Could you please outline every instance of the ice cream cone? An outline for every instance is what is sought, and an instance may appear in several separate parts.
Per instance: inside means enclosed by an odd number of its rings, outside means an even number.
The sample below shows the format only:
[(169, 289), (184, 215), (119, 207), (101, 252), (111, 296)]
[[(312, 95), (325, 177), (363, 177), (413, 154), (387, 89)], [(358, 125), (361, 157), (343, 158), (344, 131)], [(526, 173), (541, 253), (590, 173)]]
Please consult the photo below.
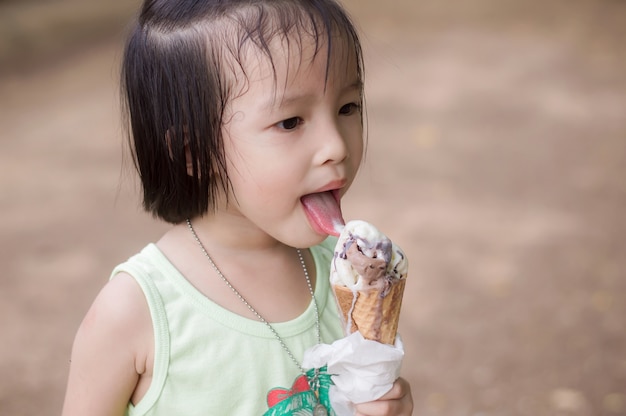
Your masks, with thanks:
[(371, 289), (353, 292), (349, 287), (338, 285), (333, 285), (333, 289), (346, 335), (359, 331), (367, 339), (387, 344), (394, 345), (397, 331), (403, 295), (406, 279), (394, 280), (388, 289)]

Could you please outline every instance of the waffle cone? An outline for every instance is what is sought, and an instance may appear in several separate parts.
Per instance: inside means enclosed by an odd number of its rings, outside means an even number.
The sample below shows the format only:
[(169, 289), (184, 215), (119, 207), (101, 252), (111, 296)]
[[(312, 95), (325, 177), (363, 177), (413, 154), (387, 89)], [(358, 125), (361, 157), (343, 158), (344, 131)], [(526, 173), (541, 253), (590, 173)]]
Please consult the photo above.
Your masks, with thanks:
[(333, 285), (333, 290), (346, 335), (359, 331), (367, 339), (387, 344), (394, 345), (398, 326), (402, 300), (406, 279), (401, 279), (392, 284), (385, 296), (383, 290), (353, 291), (345, 286)]

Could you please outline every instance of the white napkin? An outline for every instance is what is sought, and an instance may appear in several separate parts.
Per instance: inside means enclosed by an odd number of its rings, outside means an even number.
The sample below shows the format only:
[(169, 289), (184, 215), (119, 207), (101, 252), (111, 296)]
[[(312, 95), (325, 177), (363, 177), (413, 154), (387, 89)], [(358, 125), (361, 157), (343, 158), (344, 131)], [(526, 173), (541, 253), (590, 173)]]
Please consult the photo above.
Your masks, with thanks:
[(329, 389), (330, 400), (337, 416), (350, 416), (355, 415), (354, 404), (376, 400), (388, 392), (399, 375), (404, 353), (402, 341), (398, 335), (394, 346), (365, 339), (358, 331), (346, 337), (338, 340), (331, 344), (319, 344), (305, 351), (303, 361), (303, 368), (320, 368), (327, 364), (327, 372), (332, 375), (333, 384)]

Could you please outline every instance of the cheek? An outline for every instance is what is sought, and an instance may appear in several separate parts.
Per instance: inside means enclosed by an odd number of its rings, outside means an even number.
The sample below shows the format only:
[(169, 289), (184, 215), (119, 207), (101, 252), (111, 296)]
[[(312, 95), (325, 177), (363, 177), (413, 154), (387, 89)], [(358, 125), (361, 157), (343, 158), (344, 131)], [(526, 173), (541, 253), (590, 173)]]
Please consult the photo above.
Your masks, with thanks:
[(285, 162), (285, 158), (269, 154), (263, 151), (248, 150), (240, 152), (234, 152), (229, 158), (229, 174), (235, 195), (239, 201), (248, 201), (263, 204), (272, 202), (276, 203), (278, 195), (284, 194), (285, 190), (291, 189), (294, 185), (289, 181), (294, 177), (292, 168)]
[(354, 134), (351, 135), (352, 139), (348, 142), (348, 147), (350, 158), (350, 162), (353, 168), (356, 170), (360, 167), (365, 147), (365, 142), (362, 128), (359, 124), (359, 126), (354, 128)]

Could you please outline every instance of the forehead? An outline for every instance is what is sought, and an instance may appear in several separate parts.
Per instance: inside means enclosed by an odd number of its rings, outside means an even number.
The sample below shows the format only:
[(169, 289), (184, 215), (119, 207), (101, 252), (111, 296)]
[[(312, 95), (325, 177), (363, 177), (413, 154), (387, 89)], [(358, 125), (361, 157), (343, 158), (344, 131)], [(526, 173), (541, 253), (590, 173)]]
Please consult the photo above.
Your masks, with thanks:
[(361, 83), (361, 70), (356, 46), (346, 37), (337, 32), (330, 35), (314, 35), (310, 33), (290, 33), (274, 36), (262, 45), (251, 41), (243, 44), (238, 54), (237, 65), (232, 65), (234, 93), (243, 93), (249, 88), (251, 82), (260, 81), (272, 81), (273, 94), (280, 96), (282, 91), (304, 79), (309, 81), (314, 80), (319, 83), (319, 88), (323, 90), (341, 85)]

